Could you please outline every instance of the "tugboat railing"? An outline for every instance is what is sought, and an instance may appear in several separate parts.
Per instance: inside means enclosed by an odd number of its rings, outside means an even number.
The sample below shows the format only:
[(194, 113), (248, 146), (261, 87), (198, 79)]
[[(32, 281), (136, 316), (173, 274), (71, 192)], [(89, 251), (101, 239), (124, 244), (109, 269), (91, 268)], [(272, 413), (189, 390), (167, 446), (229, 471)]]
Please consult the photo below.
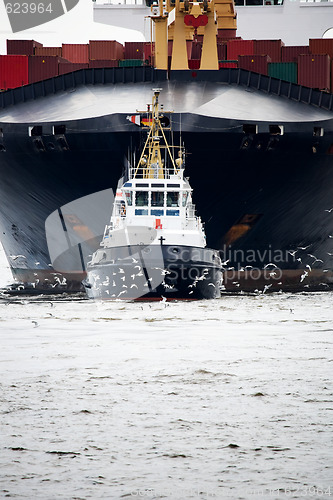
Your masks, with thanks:
[(167, 168), (163, 167), (162, 169), (157, 169), (155, 177), (153, 170), (146, 167), (139, 168), (135, 167), (129, 167), (129, 180), (134, 179), (172, 179), (175, 175), (179, 177), (180, 181), (182, 178), (181, 174), (181, 170), (176, 169), (172, 168)]

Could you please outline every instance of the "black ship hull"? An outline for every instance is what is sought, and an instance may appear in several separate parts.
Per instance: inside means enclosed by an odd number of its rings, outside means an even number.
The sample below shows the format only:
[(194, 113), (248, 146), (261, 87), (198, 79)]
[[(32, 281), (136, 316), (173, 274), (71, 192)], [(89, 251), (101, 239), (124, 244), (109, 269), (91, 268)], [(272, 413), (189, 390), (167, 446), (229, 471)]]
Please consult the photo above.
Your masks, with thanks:
[[(169, 80), (163, 74), (155, 73), (151, 81), (128, 83), (128, 89), (116, 83), (80, 82), (71, 87), (84, 94), (90, 85), (102, 99), (111, 99), (115, 112), (101, 115), (95, 110), (87, 111), (82, 104), (79, 112), (73, 111), (74, 119), (69, 119), (68, 110), (58, 108), (62, 98), (76, 101), (69, 90), (50, 93), (44, 88), (44, 96), (13, 105), (2, 100), (3, 109), (0, 113), (1, 143), (0, 153), (1, 239), (15, 279), (41, 290), (81, 290), (88, 258), (86, 254), (81, 264), (70, 269), (53, 266), (46, 240), (45, 221), (54, 211), (76, 199), (109, 188), (115, 190), (128, 150), (142, 145), (141, 130), (125, 118), (144, 102), (152, 86), (162, 87), (161, 100), (175, 112), (172, 118), (177, 140), (181, 134), (189, 152), (186, 168), (194, 191), (194, 201), (205, 225), (208, 246), (220, 250), (225, 271), (223, 284), (228, 291), (281, 290), (324, 290), (333, 287), (333, 195), (333, 107), (332, 96), (271, 79), (271, 90), (265, 78), (240, 70), (229, 70), (229, 82), (217, 80), (216, 73), (222, 78), (226, 72), (203, 72), (201, 78), (193, 78), (192, 72), (181, 72)], [(92, 232), (95, 236), (85, 254), (91, 253), (98, 248), (109, 214), (106, 209), (105, 216), (97, 220)], [(225, 107), (226, 100), (218, 101), (223, 94), (235, 100)], [(128, 97), (137, 104), (127, 104)], [(33, 135), (27, 133), (34, 127)], [(241, 100), (241, 109), (236, 109)]]
[(218, 252), (207, 248), (203, 248), (169, 245), (151, 245), (144, 247), (137, 246), (102, 249), (98, 251), (93, 264), (88, 264), (87, 271), (87, 278), (84, 283), (88, 297), (93, 299), (112, 300), (120, 299), (125, 300), (165, 299), (169, 300), (180, 299), (212, 299), (219, 298), (222, 279), (221, 261)]

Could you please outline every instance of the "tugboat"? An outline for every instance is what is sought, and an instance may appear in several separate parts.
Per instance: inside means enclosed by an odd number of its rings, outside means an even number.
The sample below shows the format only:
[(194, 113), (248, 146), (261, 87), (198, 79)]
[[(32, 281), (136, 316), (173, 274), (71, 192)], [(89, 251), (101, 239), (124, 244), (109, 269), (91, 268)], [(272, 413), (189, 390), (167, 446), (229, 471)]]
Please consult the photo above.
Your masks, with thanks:
[(195, 207), (192, 201), (192, 190), (187, 178), (184, 178), (185, 152), (183, 145), (175, 146), (167, 140), (167, 133), (172, 137), (171, 122), (171, 112), (160, 111), (159, 102), (160, 89), (154, 89), (152, 105), (148, 105), (144, 124), (148, 132), (147, 137), (138, 162), (129, 162), (124, 175), (119, 181), (114, 201), (110, 223), (106, 226), (101, 244), (87, 265), (87, 277), (84, 284), (89, 298), (100, 299), (210, 299), (219, 298), (222, 284), (222, 266), (219, 251), (206, 248), (206, 238), (202, 222), (195, 212)]

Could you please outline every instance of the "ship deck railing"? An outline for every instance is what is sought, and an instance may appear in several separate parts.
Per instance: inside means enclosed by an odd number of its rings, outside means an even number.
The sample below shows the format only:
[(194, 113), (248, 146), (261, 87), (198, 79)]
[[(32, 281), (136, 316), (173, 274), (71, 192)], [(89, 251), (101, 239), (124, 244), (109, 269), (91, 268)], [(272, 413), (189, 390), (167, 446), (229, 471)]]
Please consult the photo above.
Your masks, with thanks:
[(166, 168), (160, 169), (155, 172), (151, 168), (147, 173), (147, 167), (137, 168), (133, 167), (129, 169), (129, 175), (130, 179), (142, 179), (153, 180), (174, 179), (174, 175), (179, 176), (179, 171), (172, 168)]
[(300, 102), (330, 111), (333, 111), (333, 94), (329, 92), (302, 86), (298, 84), (237, 68), (222, 68), (218, 71), (201, 70), (197, 71), (187, 70), (171, 71), (157, 70), (149, 66), (141, 67), (103, 68), (91, 68), (83, 69), (6, 91), (0, 93), (0, 108), (3, 109), (24, 102), (35, 100), (66, 91), (70, 91), (81, 86), (132, 83), (156, 83), (162, 85), (164, 81), (175, 82), (198, 82), (202, 81), (217, 82), (233, 86), (239, 86), (288, 99), (292, 101)]

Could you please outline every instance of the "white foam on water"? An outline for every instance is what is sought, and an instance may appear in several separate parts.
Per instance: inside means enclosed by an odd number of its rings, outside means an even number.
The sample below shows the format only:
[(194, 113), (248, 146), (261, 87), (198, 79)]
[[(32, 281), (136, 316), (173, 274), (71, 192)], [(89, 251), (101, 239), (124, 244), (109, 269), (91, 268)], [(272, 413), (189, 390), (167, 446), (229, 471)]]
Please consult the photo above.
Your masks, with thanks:
[(162, 303), (95, 302), (84, 300), (66, 300), (11, 298), (0, 301), (1, 378), (0, 383), (0, 419), (2, 431), (0, 461), (1, 472), (0, 495), (23, 499), (122, 498), (231, 498), (235, 499), (330, 498), (320, 491), (332, 492), (333, 462), (331, 442), (333, 401), (332, 380), (333, 354), (333, 330), (332, 293), (314, 293), (227, 297), (213, 301)]

